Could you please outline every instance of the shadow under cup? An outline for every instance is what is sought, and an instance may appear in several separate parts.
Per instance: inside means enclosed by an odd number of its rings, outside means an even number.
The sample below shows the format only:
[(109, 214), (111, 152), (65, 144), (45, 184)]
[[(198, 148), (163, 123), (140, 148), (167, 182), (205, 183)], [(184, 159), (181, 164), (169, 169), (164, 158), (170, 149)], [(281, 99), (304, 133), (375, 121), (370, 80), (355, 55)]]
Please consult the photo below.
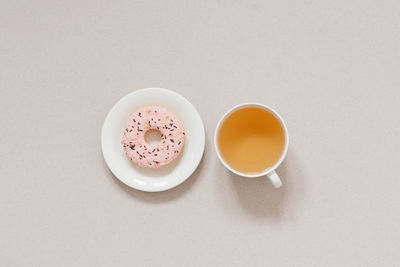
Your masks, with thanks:
[(257, 103), (245, 103), (234, 107), (224, 114), (217, 126), (215, 133), (215, 148), (219, 158), (226, 167), (233, 172), (241, 176), (248, 177), (256, 177), (268, 175), (272, 181), (271, 175), (275, 174), (279, 181), (278, 184), (273, 183), (278, 187), (282, 184), (274, 171), (283, 160), (287, 152), (288, 144), (288, 136), (287, 129), (283, 120), (274, 110), (264, 105)]

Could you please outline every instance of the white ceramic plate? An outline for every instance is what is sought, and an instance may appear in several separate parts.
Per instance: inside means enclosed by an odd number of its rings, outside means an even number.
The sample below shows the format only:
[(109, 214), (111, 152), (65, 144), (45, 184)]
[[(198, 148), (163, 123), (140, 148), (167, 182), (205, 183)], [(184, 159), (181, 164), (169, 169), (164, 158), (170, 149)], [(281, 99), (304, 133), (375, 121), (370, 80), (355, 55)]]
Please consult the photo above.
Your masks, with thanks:
[[(155, 192), (167, 190), (178, 185), (187, 179), (194, 171), (200, 162), (204, 151), (205, 141), (205, 133), (203, 123), (199, 114), (195, 108), (187, 99), (175, 92), (166, 89), (158, 88), (145, 88), (133, 92), (127, 95), (118, 101), (109, 112), (104, 122), (101, 137), (101, 142), (104, 159), (112, 173), (121, 181), (127, 185), (136, 189), (149, 192)], [(149, 169), (138, 166), (130, 161), (125, 154), (121, 141), (126, 122), (131, 114), (141, 107), (148, 105), (157, 105), (165, 107), (175, 113), (180, 119), (184, 125), (186, 137), (184, 148), (179, 157), (166, 166), (155, 169)]]

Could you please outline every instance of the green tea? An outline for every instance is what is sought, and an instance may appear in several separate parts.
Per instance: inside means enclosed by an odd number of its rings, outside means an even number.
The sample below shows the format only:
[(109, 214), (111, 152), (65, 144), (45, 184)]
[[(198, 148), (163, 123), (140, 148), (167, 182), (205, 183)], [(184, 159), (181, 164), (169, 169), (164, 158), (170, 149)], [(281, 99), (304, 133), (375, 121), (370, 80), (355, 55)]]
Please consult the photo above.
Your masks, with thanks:
[(285, 134), (284, 129), (278, 118), (272, 113), (264, 109), (256, 107), (246, 107), (237, 110), (230, 114), (223, 122), (220, 128), (217, 138), (217, 143), (220, 153), (227, 164), (232, 168), (243, 173), (258, 173), (262, 172), (276, 164), (279, 160), (285, 148)]

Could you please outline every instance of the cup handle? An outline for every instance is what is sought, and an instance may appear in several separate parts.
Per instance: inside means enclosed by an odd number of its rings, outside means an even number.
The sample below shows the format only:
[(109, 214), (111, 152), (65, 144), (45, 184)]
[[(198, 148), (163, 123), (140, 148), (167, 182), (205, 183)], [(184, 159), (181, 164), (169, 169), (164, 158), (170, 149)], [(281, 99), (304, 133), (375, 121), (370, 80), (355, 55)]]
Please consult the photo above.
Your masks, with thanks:
[(273, 171), (268, 174), (267, 175), (271, 182), (274, 186), (276, 188), (278, 188), (282, 186), (282, 182), (278, 175), (275, 171)]

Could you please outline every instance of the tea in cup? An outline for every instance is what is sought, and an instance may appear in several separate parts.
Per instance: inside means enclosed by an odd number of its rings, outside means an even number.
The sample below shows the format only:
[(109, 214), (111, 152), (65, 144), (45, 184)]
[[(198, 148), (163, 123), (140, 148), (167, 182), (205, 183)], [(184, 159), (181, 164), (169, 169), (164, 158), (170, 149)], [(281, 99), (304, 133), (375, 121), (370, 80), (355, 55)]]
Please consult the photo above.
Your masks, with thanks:
[(275, 187), (280, 187), (282, 183), (275, 170), (281, 163), (287, 154), (289, 138), (286, 126), (279, 114), (269, 107), (258, 103), (244, 103), (234, 107), (224, 114), (217, 125), (214, 138), (215, 148), (218, 156), (223, 165), (235, 174), (245, 177), (253, 177), (268, 176)]

